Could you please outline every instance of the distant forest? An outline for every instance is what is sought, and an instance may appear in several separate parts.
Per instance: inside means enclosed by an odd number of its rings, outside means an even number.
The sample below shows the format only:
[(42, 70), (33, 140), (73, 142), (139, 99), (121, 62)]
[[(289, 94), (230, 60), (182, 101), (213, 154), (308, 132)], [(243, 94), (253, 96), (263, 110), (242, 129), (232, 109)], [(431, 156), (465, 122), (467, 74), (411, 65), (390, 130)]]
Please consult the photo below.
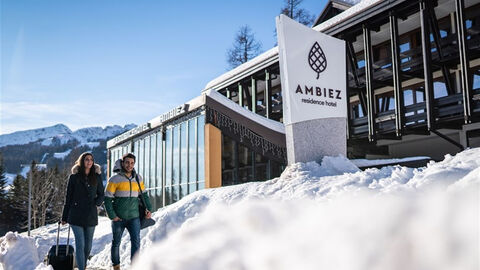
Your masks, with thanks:
[[(21, 173), (22, 165), (30, 166), (32, 162), (47, 164), (47, 168), (52, 168), (57, 167), (61, 170), (66, 169), (70, 169), (81, 153), (88, 151), (94, 154), (95, 162), (103, 166), (107, 163), (106, 154), (106, 140), (95, 140), (100, 144), (92, 149), (86, 145), (80, 146), (78, 141), (74, 139), (62, 144), (59, 139), (54, 138), (51, 145), (46, 146), (41, 144), (41, 141), (33, 142), (22, 145), (11, 145), (0, 147), (0, 152), (3, 157), (4, 168), (6, 172), (13, 174)], [(62, 153), (71, 149), (72, 151), (63, 159), (55, 158), (53, 153)]]

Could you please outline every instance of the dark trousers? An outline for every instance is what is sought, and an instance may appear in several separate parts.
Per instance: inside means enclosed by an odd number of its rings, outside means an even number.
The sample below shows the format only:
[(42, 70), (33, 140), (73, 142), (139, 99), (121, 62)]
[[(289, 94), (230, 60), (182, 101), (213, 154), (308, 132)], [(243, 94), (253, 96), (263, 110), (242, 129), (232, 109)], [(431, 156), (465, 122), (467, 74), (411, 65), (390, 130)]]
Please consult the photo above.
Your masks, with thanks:
[(124, 220), (118, 221), (112, 221), (112, 231), (113, 237), (111, 251), (111, 258), (113, 266), (121, 264), (120, 263), (119, 249), (121, 242), (121, 240), (125, 227), (129, 233), (131, 241), (131, 260), (140, 247), (140, 222), (139, 218)]

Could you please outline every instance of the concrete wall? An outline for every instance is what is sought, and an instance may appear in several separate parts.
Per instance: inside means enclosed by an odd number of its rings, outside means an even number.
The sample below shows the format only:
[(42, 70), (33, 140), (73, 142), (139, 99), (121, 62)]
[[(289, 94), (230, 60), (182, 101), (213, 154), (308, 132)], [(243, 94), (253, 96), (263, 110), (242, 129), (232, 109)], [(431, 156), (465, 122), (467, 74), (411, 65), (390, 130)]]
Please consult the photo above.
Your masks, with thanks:
[(316, 119), (292, 124), (285, 126), (287, 149), (287, 154), (288, 164), (292, 164), (298, 162), (319, 161), (324, 156), (336, 156), (341, 155), (346, 156), (347, 151), (346, 128), (346, 118), (325, 118), (323, 119)]

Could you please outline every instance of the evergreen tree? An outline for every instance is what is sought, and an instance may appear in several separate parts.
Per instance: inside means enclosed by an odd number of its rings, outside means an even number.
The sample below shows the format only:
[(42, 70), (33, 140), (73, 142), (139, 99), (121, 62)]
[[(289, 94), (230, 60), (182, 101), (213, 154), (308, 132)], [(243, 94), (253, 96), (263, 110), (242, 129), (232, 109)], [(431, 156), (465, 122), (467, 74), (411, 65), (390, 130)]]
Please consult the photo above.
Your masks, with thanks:
[(0, 153), (0, 235), (4, 235), (6, 233), (9, 226), (9, 216), (11, 213), (11, 208), (7, 198), (7, 179), (5, 175), (5, 171), (3, 161), (3, 156), (1, 152)]
[(8, 192), (8, 202), (12, 209), (12, 213), (13, 214), (9, 215), (8, 221), (10, 227), (9, 230), (14, 231), (25, 231), (27, 227), (28, 195), (28, 182), (22, 175), (18, 174), (15, 178), (13, 182), (11, 187)]
[(7, 179), (5, 175), (5, 170), (4, 166), (3, 157), (2, 153), (0, 151), (0, 200), (6, 198), (7, 188)]

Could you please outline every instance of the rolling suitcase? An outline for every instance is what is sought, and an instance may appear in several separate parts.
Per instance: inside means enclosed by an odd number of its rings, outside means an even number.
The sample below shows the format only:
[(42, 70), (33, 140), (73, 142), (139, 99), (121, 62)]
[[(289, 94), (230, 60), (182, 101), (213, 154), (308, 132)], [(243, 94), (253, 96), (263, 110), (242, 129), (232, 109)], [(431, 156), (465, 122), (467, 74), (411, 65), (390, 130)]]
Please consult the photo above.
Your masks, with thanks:
[(72, 245), (69, 245), (70, 229), (70, 224), (68, 230), (67, 245), (59, 245), (60, 222), (58, 224), (57, 236), (56, 240), (56, 244), (49, 249), (47, 263), (52, 266), (54, 270), (69, 270), (73, 269), (74, 263), (74, 249)]

